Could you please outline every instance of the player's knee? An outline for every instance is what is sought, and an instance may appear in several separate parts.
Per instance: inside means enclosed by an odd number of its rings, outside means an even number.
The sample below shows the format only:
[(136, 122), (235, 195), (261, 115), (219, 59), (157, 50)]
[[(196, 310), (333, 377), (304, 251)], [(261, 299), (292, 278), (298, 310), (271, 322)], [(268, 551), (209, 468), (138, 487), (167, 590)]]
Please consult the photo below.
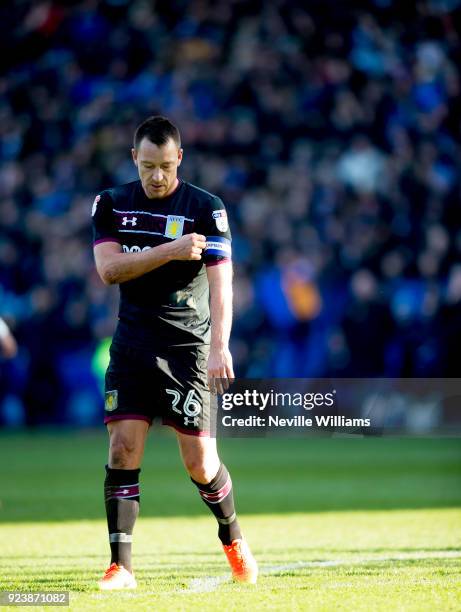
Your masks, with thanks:
[(202, 484), (205, 484), (211, 482), (215, 476), (217, 471), (215, 466), (206, 464), (202, 461), (194, 459), (190, 459), (185, 461), (185, 466), (187, 471), (193, 480)]
[(126, 468), (130, 468), (133, 461), (137, 454), (137, 449), (134, 441), (122, 435), (116, 435), (111, 438), (110, 445), (110, 463), (112, 467), (121, 469)]

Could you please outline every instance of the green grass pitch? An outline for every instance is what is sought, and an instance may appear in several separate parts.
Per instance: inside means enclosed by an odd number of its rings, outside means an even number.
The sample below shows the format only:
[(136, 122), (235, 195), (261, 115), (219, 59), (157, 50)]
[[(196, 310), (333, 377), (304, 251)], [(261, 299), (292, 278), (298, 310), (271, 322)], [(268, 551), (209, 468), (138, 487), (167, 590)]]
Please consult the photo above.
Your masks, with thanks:
[(103, 467), (107, 451), (107, 436), (103, 433), (0, 433), (0, 590), (70, 590), (71, 609), (78, 610), (307, 610), (461, 610), (461, 439), (385, 439), (223, 440), (220, 453), (232, 473), (241, 524), (261, 567), (261, 576), (257, 586), (232, 584), (216, 535), (216, 526), (181, 467), (173, 436), (156, 430), (151, 433), (141, 476), (142, 490), (141, 515), (135, 530), (134, 557), (138, 588), (137, 592), (99, 593), (95, 585), (108, 563), (108, 548), (102, 498)]

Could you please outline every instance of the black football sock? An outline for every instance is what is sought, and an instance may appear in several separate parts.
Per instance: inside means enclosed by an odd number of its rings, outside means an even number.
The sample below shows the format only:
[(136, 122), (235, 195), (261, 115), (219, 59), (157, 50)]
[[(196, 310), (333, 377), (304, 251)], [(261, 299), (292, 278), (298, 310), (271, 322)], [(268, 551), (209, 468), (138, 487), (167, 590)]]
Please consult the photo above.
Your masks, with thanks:
[(105, 503), (111, 552), (111, 563), (122, 565), (131, 572), (131, 557), (132, 535), (135, 522), (138, 515), (140, 495), (139, 486), (139, 477), (140, 469), (131, 470), (113, 469), (106, 466), (106, 476), (104, 486)]
[(197, 482), (191, 478), (192, 482), (197, 486), (200, 495), (205, 503), (210, 509), (219, 523), (218, 536), (222, 543), (228, 545), (234, 540), (242, 537), (235, 511), (231, 478), (224, 464), (221, 464), (219, 469), (216, 475), (210, 483), (206, 484), (202, 484)]

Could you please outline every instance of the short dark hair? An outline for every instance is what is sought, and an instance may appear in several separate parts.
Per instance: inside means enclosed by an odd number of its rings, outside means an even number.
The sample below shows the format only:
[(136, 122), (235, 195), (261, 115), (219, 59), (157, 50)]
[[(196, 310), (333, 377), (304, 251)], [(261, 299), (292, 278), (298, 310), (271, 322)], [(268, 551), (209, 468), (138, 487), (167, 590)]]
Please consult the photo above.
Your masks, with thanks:
[(178, 148), (181, 146), (181, 140), (178, 128), (170, 121), (166, 117), (160, 116), (151, 116), (141, 123), (136, 129), (134, 136), (134, 148), (138, 149), (143, 138), (146, 138), (154, 144), (158, 146), (164, 145), (170, 138), (177, 144)]

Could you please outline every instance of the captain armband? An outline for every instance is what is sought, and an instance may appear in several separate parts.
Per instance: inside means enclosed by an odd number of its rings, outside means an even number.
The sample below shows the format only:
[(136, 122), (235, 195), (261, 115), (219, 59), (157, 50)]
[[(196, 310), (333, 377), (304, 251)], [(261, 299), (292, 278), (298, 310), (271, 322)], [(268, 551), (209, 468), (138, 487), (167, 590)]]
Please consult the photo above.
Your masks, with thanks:
[(217, 236), (208, 236), (206, 239), (206, 246), (204, 252), (205, 257), (215, 256), (219, 257), (223, 257), (230, 260), (232, 255), (231, 241), (225, 237)]

